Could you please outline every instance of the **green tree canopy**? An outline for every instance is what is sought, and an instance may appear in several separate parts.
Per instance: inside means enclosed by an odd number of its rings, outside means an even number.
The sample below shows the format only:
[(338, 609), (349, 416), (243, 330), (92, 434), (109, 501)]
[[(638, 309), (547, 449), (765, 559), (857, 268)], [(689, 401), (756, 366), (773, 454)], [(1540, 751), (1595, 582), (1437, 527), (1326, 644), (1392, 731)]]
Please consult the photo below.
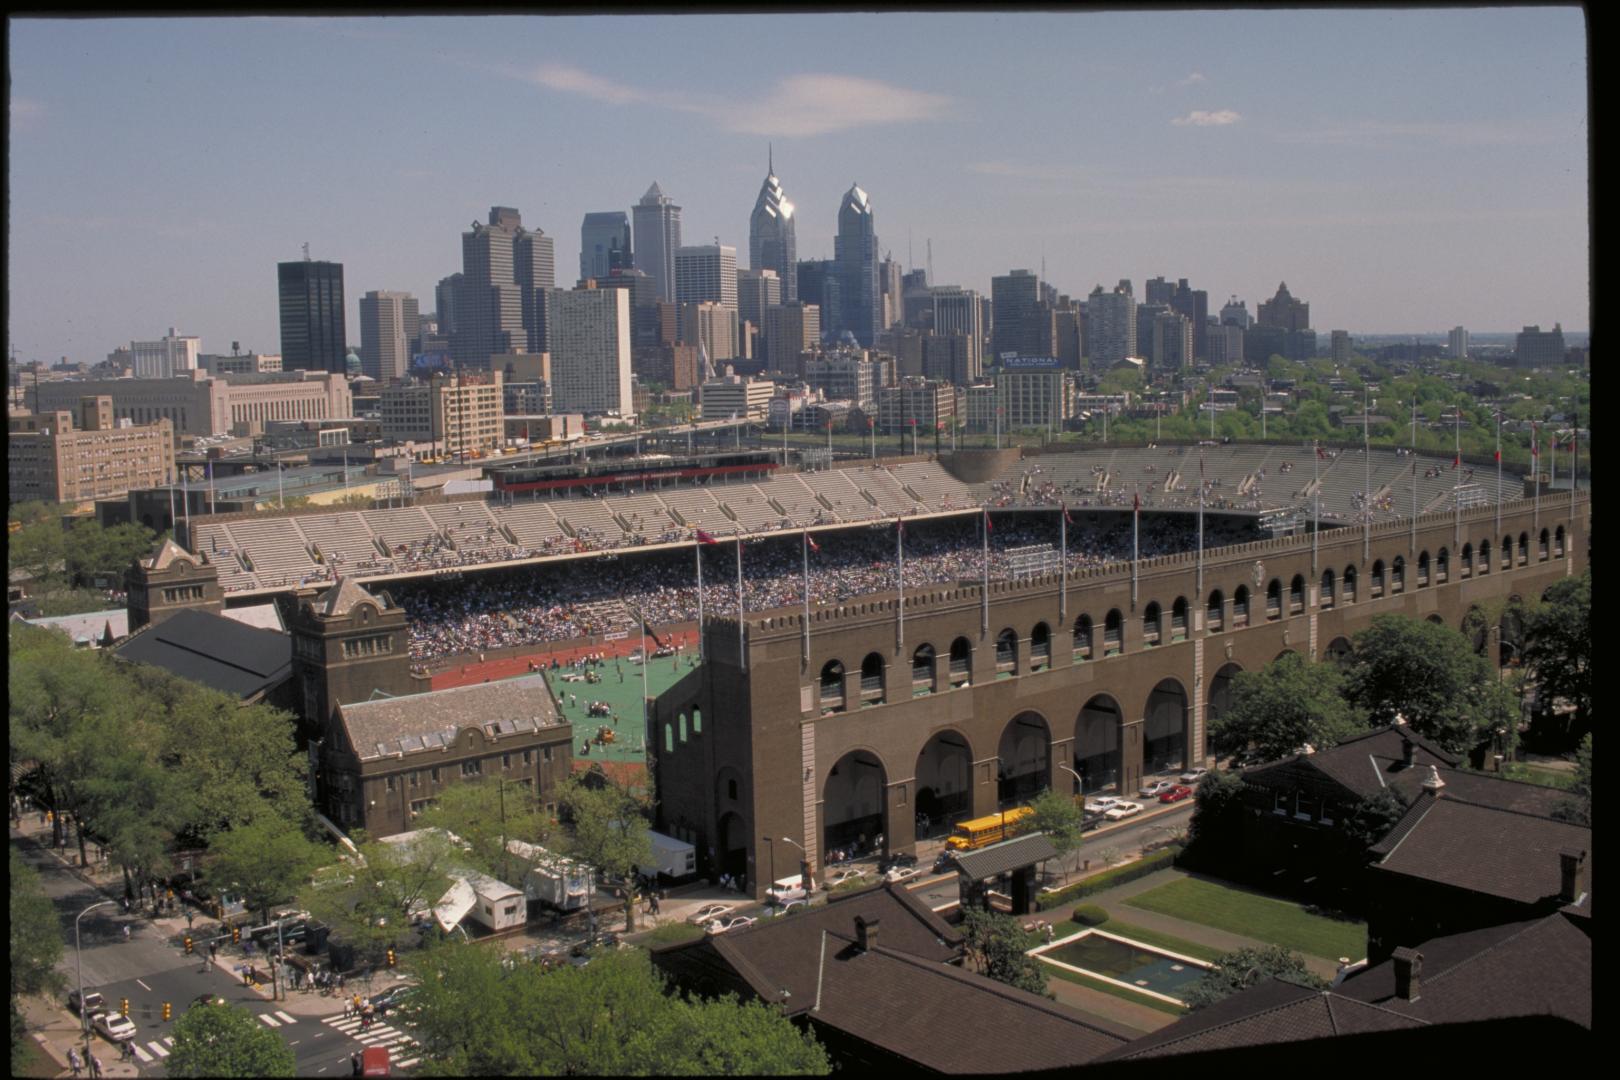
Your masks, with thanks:
[(422, 983), (412, 1003), (414, 1028), (424, 1047), (424, 1073), (451, 1076), (574, 1075), (822, 1075), (830, 1071), (827, 1056), (812, 1036), (760, 1001), (740, 1005), (734, 996), (710, 1001), (667, 992), (643, 950), (607, 951), (583, 966), (551, 970), (524, 963), (505, 970), (496, 953), (448, 945), (425, 952), (411, 962)]
[(975, 907), (966, 907), (962, 927), (965, 934), (966, 955), (976, 971), (985, 976), (1040, 996), (1053, 997), (1047, 986), (1047, 977), (1040, 962), (1027, 954), (1027, 950), (1041, 943), (1035, 934), (1024, 930), (1012, 916)]
[(1590, 826), (1592, 822), (1592, 735), (1589, 731), (1583, 738), (1577, 752), (1577, 767), (1576, 778), (1569, 790), (1570, 800), (1559, 806), (1554, 813), (1555, 817), (1578, 824)]
[(1060, 862), (1069, 854), (1079, 849), (1082, 841), (1083, 811), (1072, 796), (1048, 789), (1034, 798), (1029, 805), (1033, 813), (1031, 828), (1046, 834), (1058, 856)]
[[(634, 877), (636, 866), (649, 865), (652, 855), (647, 830), (649, 823), (644, 801), (604, 777), (596, 782), (573, 776), (558, 789), (558, 800), (568, 816), (569, 827), (564, 836), (564, 852), (594, 867), (610, 877), (627, 881)], [(625, 887), (626, 928), (631, 931), (635, 930), (635, 909), (633, 889)]]
[(1328, 983), (1308, 971), (1303, 957), (1278, 946), (1239, 949), (1221, 957), (1214, 969), (1206, 973), (1183, 997), (1190, 1008), (1196, 1011), (1272, 977), (1278, 977), (1318, 989), (1325, 989)]
[(1194, 812), (1188, 826), (1188, 856), (1203, 865), (1218, 866), (1241, 849), (1242, 837), (1244, 782), (1236, 772), (1216, 770), (1206, 774), (1196, 789)]
[(528, 787), (495, 778), (452, 784), (440, 793), (434, 805), (417, 820), (418, 827), (443, 829), (464, 841), (467, 866), (508, 883), (520, 884), (527, 865), (507, 849), (507, 841), (519, 840), (532, 845), (545, 845), (552, 828), (550, 815)]
[(62, 980), (54, 968), (63, 951), (63, 930), (54, 906), (43, 890), (39, 876), (15, 847), (10, 852), (10, 903), (9, 908), (11, 939), (10, 966), (13, 1005), (19, 996), (57, 989)]
[(1364, 852), (1383, 838), (1405, 814), (1408, 807), (1393, 789), (1383, 788), (1359, 801), (1349, 817), (1342, 825), (1342, 833), (1348, 845), (1355, 851)]
[(1231, 704), (1209, 725), (1213, 743), (1219, 752), (1230, 754), (1253, 748), (1264, 760), (1273, 760), (1296, 752), (1305, 743), (1323, 750), (1367, 729), (1362, 715), (1347, 703), (1343, 694), (1343, 678), (1338, 664), (1312, 661), (1290, 651), (1257, 672), (1240, 672), (1233, 678)]
[(229, 1004), (199, 1004), (188, 1008), (173, 1025), (173, 1048), (163, 1064), (169, 1077), (223, 1077), (242, 1078), (295, 1076), (296, 1061), (292, 1048), (265, 1026), (247, 1009)]
[(1446, 626), (1397, 614), (1381, 615), (1353, 638), (1354, 655), (1346, 677), (1346, 697), (1376, 725), (1392, 722), (1397, 715), (1403, 715), (1413, 730), (1454, 753), (1465, 753), (1477, 743), (1480, 731), (1490, 727), (1496, 717), (1516, 715), (1517, 709), (1509, 691), (1500, 684), (1487, 660), (1475, 653), (1466, 636)]
[(1589, 569), (1579, 576), (1561, 579), (1548, 589), (1542, 603), (1531, 609), (1525, 619), (1523, 657), (1538, 682), (1543, 698), (1549, 704), (1560, 699), (1574, 706), (1574, 732), (1581, 733), (1589, 728), (1592, 712), (1592, 686), (1591, 573)]
[(299, 827), (279, 818), (269, 817), (220, 832), (210, 843), (212, 859), (205, 872), (206, 879), (218, 891), (241, 896), (249, 909), (259, 913), (263, 922), (268, 922), (271, 908), (290, 899), (306, 886), (310, 876), (329, 854), (325, 848), (310, 841)]
[(429, 910), (452, 885), (452, 873), (466, 867), (466, 853), (439, 830), (423, 830), (400, 842), (371, 841), (357, 836), (358, 857), (347, 857), (318, 871), (299, 895), (300, 905), (332, 928), (333, 934), (375, 960), (387, 947), (404, 942), (413, 915)]
[(87, 583), (97, 575), (109, 575), (121, 580), (124, 573), (136, 560), (149, 555), (156, 534), (144, 525), (133, 522), (107, 527), (92, 519), (77, 521), (65, 534), (64, 557), (69, 579), (77, 583)]

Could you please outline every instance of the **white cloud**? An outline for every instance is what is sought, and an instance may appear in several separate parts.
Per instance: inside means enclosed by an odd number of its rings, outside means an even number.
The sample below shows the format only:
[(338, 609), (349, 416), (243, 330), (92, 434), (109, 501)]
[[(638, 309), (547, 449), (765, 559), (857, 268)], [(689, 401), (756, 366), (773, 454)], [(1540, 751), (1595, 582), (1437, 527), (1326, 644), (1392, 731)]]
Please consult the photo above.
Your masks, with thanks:
[(1194, 126), (1201, 127), (1233, 125), (1241, 119), (1241, 115), (1232, 110), (1225, 109), (1217, 111), (1193, 110), (1185, 116), (1172, 118), (1170, 122), (1176, 126)]
[(643, 92), (619, 82), (602, 78), (580, 69), (564, 65), (545, 65), (525, 75), (530, 81), (550, 89), (576, 94), (612, 104), (626, 104), (649, 99)]
[(1194, 70), (1183, 79), (1178, 81), (1174, 85), (1177, 87), (1185, 87), (1207, 81), (1206, 77), (1202, 73)]

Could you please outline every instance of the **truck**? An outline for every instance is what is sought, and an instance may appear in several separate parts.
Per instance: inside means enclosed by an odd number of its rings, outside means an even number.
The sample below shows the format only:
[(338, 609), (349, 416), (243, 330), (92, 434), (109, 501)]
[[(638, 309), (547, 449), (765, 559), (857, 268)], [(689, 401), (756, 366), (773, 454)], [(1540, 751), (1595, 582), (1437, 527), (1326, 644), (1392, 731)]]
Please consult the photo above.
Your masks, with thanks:
[(553, 854), (545, 849), (516, 839), (508, 841), (508, 851), (532, 864), (523, 879), (523, 891), (531, 907), (536, 903), (567, 912), (583, 909), (588, 903), (593, 868), (583, 863)]
[(681, 880), (696, 875), (695, 847), (691, 844), (649, 829), (647, 833), (652, 852), (651, 865), (637, 866), (637, 873), (648, 878), (665, 878), (673, 880)]

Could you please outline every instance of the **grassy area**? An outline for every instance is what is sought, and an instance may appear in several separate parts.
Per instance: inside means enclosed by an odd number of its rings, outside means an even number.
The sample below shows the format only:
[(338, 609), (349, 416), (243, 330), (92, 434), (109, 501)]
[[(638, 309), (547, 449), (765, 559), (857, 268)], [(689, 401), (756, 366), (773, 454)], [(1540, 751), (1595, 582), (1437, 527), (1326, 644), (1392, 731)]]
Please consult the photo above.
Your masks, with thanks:
[(705, 935), (705, 931), (703, 927), (681, 922), (667, 922), (648, 932), (636, 942), (640, 945), (648, 948), (678, 944), (698, 939)]
[(1315, 956), (1332, 959), (1344, 956), (1358, 957), (1365, 954), (1366, 927), (1364, 922), (1342, 922), (1307, 913), (1303, 906), (1202, 879), (1184, 878), (1158, 887), (1124, 901), (1127, 905), (1212, 927)]
[(1575, 780), (1575, 775), (1572, 771), (1554, 769), (1533, 764), (1517, 763), (1504, 763), (1503, 775), (1509, 779), (1536, 784), (1562, 790), (1570, 789)]
[(1176, 936), (1114, 919), (1110, 919), (1096, 929), (1148, 945), (1209, 962), (1217, 961), (1223, 954), (1220, 949), (1192, 942)]
[(61, 1074), (62, 1069), (40, 1046), (30, 1035), (23, 1039), (19, 1053), (20, 1066), (16, 1074), (23, 1077), (49, 1078)]
[[(581, 759), (575, 746), (576, 760), (644, 763), (645, 755), (642, 745), (642, 667), (627, 660), (613, 660), (594, 670), (602, 675), (602, 681), (597, 683), (564, 681), (561, 677), (567, 671), (546, 671), (547, 677), (561, 704), (563, 716), (573, 725), (577, 738), (594, 737), (599, 728), (606, 727), (616, 734), (615, 742), (605, 744), (592, 743), (589, 756)], [(654, 658), (647, 670), (647, 694), (656, 697), (690, 671), (690, 652), (673, 657)], [(611, 712), (605, 717), (588, 716), (590, 701), (605, 701)]]
[(1187, 1012), (1184, 1008), (1072, 971), (1047, 964), (1045, 967), (1051, 976), (1058, 978), (1178, 1017)]

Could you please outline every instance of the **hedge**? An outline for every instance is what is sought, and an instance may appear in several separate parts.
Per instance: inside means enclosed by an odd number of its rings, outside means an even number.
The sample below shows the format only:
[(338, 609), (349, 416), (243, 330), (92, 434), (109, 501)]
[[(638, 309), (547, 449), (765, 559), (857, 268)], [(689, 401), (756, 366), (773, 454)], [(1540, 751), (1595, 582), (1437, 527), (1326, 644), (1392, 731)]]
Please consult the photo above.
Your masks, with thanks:
[(1145, 876), (1172, 865), (1183, 849), (1178, 845), (1173, 845), (1162, 849), (1135, 862), (1102, 872), (1067, 887), (1039, 896), (1036, 902), (1037, 910), (1047, 910)]
[(1080, 905), (1074, 910), (1072, 917), (1074, 921), (1088, 927), (1095, 927), (1108, 921), (1110, 917), (1108, 911), (1097, 905)]

